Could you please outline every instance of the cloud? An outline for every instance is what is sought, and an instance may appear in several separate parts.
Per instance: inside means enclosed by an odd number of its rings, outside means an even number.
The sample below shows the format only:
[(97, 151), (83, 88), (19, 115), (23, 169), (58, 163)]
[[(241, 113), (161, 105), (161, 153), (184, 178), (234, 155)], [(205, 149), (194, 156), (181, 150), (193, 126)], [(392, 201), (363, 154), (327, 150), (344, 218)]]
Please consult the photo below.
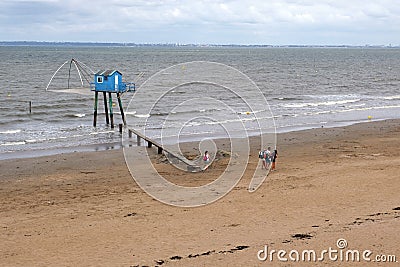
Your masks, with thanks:
[(324, 0), (319, 1), (303, 0), (276, 0), (264, 1), (260, 0), (238, 1), (187, 1), (179, 0), (173, 1), (153, 0), (147, 1), (113, 0), (88, 1), (26, 0), (22, 1), (0, 1), (0, 8), (3, 12), (0, 16), (0, 40), (47, 40), (143, 42), (230, 43), (325, 43), (331, 33), (333, 43), (357, 44), (357, 42), (370, 43), (400, 43), (400, 7), (396, 0), (385, 0), (369, 3), (364, 1)]

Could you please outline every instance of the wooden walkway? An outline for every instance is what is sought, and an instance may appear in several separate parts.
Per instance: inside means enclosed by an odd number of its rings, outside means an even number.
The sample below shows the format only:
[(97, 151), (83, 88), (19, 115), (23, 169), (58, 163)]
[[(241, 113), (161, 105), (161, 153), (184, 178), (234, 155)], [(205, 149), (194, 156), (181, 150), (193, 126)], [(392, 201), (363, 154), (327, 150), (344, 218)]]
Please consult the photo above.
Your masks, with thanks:
[(145, 140), (147, 143), (147, 147), (150, 148), (154, 145), (158, 150), (158, 154), (162, 154), (163, 152), (168, 154), (167, 156), (170, 161), (171, 157), (176, 159), (186, 165), (186, 169), (191, 172), (197, 172), (205, 170), (208, 166), (200, 166), (193, 161), (188, 160), (187, 158), (182, 155), (163, 146), (163, 145), (156, 141), (146, 136), (140, 132), (134, 129), (128, 127), (129, 138), (130, 137), (132, 137), (132, 133), (136, 135), (137, 137), (137, 143), (139, 147), (140, 145), (141, 139)]

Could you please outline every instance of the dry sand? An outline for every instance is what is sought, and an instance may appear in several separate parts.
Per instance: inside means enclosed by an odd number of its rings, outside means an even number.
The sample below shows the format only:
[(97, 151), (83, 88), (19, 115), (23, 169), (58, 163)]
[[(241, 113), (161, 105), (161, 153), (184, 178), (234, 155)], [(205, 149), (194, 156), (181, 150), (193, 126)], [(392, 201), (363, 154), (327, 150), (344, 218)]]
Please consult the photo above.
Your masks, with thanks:
[[(269, 249), (298, 250), (312, 249), (318, 252), (329, 247), (336, 249), (336, 241), (340, 238), (347, 239), (348, 249), (373, 250), (372, 260), (377, 254), (395, 255), (400, 263), (400, 181), (399, 177), (400, 155), (400, 122), (395, 120), (379, 122), (370, 122), (346, 127), (317, 129), (283, 134), (278, 135), (279, 155), (276, 172), (271, 173), (261, 187), (254, 194), (247, 191), (250, 180), (251, 171), (257, 165), (257, 146), (253, 144), (249, 169), (234, 190), (216, 203), (196, 208), (181, 208), (165, 205), (153, 199), (141, 190), (130, 176), (121, 150), (98, 152), (61, 154), (54, 156), (0, 161), (0, 266), (299, 266), (398, 266), (399, 263), (350, 263), (330, 261), (327, 256), (323, 262), (307, 263), (279, 262), (276, 258), (262, 262), (257, 259), (257, 252), (267, 245)], [(205, 182), (223, 169), (224, 159), (202, 174), (183, 173), (156, 159), (157, 169), (162, 171), (177, 183), (192, 185)]]

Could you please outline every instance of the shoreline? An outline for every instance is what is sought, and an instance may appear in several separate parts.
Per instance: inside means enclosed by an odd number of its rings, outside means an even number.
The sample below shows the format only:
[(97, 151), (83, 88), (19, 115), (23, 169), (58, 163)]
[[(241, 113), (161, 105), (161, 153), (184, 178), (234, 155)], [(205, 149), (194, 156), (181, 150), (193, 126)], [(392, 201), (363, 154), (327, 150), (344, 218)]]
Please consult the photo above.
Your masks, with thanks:
[[(119, 150), (124, 147), (122, 142), (111, 142), (109, 143), (104, 143), (81, 146), (65, 147), (46, 149), (40, 149), (20, 151), (6, 152), (0, 154), (0, 161), (5, 160), (20, 159), (42, 157), (49, 156), (53, 156), (61, 154), (77, 153), (86, 152), (106, 151), (111, 150)], [(334, 123), (324, 124), (320, 124), (320, 127), (315, 124), (307, 126), (299, 127), (301, 126), (289, 126), (277, 129), (276, 134), (278, 135), (280, 134), (293, 133), (323, 128), (329, 129), (330, 128), (337, 128), (350, 126), (359, 124), (379, 122), (383, 121), (400, 120), (400, 119), (372, 119), (374, 120), (340, 122)], [(181, 143), (189, 143), (198, 142), (197, 138), (191, 140), (186, 140)], [(259, 137), (259, 135), (250, 135), (249, 138), (255, 138)], [(216, 138), (213, 140), (219, 140), (225, 138)], [(135, 142), (130, 143), (136, 147)], [(128, 133), (122, 133), (126, 135)]]
[[(336, 248), (336, 241), (341, 238), (347, 239), (350, 249), (370, 249), (375, 254), (395, 255), (400, 259), (397, 230), (400, 225), (400, 213), (398, 167), (400, 163), (400, 120), (387, 120), (335, 128), (321, 128), (278, 135), (279, 153), (276, 171), (271, 173), (257, 191), (249, 193), (247, 189), (258, 160), (257, 142), (251, 143), (250, 160), (243, 176), (234, 189), (221, 199), (211, 204), (195, 208), (180, 208), (163, 204), (150, 197), (132, 180), (121, 150), (59, 154), (54, 156), (0, 161), (0, 250), (3, 256), (0, 260), (1, 266), (237, 266), (256, 266), (263, 265), (280, 266), (276, 258), (271, 262), (259, 262), (256, 254), (267, 245), (271, 249), (288, 251), (310, 249), (321, 251), (329, 247)], [(206, 172), (194, 174), (183, 173), (167, 163), (157, 160), (156, 149), (152, 149), (155, 155), (154, 166), (177, 184), (192, 186), (207, 183), (210, 178), (218, 174), (224, 166), (216, 161)], [(189, 142), (182, 145), (185, 151), (195, 151)], [(320, 266), (334, 266), (335, 262), (323, 261)], [(222, 145), (229, 145), (223, 140), (217, 140)]]

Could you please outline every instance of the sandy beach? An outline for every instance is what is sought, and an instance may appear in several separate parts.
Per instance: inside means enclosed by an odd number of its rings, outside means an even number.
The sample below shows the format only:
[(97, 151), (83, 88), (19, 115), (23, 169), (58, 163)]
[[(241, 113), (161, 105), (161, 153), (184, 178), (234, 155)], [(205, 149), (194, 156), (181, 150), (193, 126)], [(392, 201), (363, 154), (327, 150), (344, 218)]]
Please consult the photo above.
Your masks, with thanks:
[[(400, 259), (400, 181), (399, 177), (400, 155), (400, 120), (375, 121), (345, 127), (323, 128), (287, 133), (278, 135), (279, 156), (276, 171), (271, 173), (261, 187), (254, 194), (247, 191), (252, 173), (258, 162), (258, 147), (252, 143), (250, 159), (246, 172), (235, 189), (215, 203), (195, 208), (179, 208), (160, 203), (141, 190), (131, 176), (125, 163), (122, 150), (115, 150), (96, 152), (83, 152), (24, 159), (13, 159), (0, 161), (0, 266), (317, 266), (398, 266)], [(320, 262), (281, 262), (275, 253), (272, 260), (260, 261), (257, 257), (267, 244), (269, 250), (316, 250), (319, 258), (320, 251), (330, 248), (337, 249), (337, 239), (346, 239), (348, 250), (372, 250), (371, 262), (352, 263), (326, 258)], [(188, 186), (206, 182), (223, 170), (224, 161), (217, 162), (205, 172), (196, 174), (184, 173), (157, 159), (155, 154), (156, 169), (162, 171), (176, 183)], [(376, 263), (376, 255), (395, 255), (398, 262)], [(192, 149), (192, 144), (185, 144), (186, 149)]]

